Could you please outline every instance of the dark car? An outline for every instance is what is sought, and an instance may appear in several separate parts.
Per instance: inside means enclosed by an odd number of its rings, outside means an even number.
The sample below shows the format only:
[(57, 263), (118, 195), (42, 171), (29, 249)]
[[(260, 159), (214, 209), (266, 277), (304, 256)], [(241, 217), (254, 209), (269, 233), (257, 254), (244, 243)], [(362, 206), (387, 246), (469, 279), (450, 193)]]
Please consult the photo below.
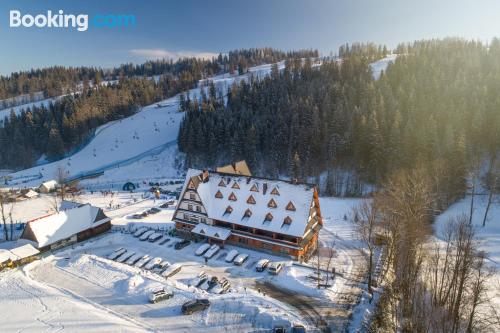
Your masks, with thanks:
[(189, 301), (183, 304), (181, 309), (183, 314), (187, 315), (191, 314), (195, 312), (203, 311), (209, 307), (210, 303), (208, 299), (198, 299), (190, 301)]
[(148, 212), (150, 214), (156, 214), (160, 212), (161, 210), (155, 207), (151, 208)]
[(169, 207), (169, 204), (167, 203), (163, 203), (165, 204), (160, 205), (160, 208), (165, 209)]
[(184, 241), (180, 241), (175, 244), (175, 249), (178, 250), (182, 249), (187, 246), (192, 242), (188, 240), (182, 240)]
[(294, 325), (292, 328), (292, 333), (306, 333), (306, 330), (304, 326), (300, 325)]
[(282, 326), (275, 326), (273, 329), (273, 333), (286, 333), (286, 329)]

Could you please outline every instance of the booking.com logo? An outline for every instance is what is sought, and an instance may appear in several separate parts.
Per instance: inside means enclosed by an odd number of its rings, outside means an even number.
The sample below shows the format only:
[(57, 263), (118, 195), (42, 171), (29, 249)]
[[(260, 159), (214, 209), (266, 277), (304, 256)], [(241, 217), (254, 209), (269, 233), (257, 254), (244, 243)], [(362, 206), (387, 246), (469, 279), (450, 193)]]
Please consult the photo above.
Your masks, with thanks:
[(136, 25), (136, 19), (135, 15), (127, 14), (99, 14), (95, 15), (89, 19), (89, 15), (85, 14), (80, 14), (76, 15), (72, 14), (65, 14), (63, 10), (54, 13), (49, 9), (46, 14), (39, 14), (35, 15), (27, 14), (23, 14), (18, 10), (10, 10), (10, 27), (15, 28), (24, 27), (28, 28), (32, 27), (43, 28), (74, 28), (80, 32), (87, 31), (90, 26), (98, 28), (108, 27), (112, 28), (117, 27), (128, 27)]

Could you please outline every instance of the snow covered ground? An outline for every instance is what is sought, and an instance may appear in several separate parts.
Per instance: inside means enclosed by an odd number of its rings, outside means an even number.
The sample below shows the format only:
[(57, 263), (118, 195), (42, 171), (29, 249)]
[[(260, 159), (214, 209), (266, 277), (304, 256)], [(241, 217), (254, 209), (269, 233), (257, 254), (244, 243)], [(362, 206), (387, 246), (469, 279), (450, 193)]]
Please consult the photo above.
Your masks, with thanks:
[[(476, 195), (474, 198), (474, 206), (472, 222), (475, 227), (476, 235), (480, 242), (479, 248), (487, 253), (487, 261), (491, 267), (495, 270), (495, 274), (491, 277), (487, 287), (489, 288), (488, 293), (494, 308), (500, 308), (500, 196), (494, 196), (488, 215), (485, 226), (482, 226), (485, 211), (487, 203), (487, 195)], [(435, 233), (436, 237), (441, 238), (443, 234), (444, 227), (449, 219), (461, 215), (469, 216), (470, 212), (471, 196), (466, 196), (465, 198), (452, 205), (442, 214), (437, 219), (435, 225)]]
[[(336, 251), (333, 261), (337, 274), (330, 288), (318, 290), (311, 276), (315, 275), (313, 262), (300, 267), (285, 258), (228, 245), (205, 264), (204, 259), (193, 254), (200, 243), (191, 245), (178, 251), (173, 248), (175, 237), (165, 244), (142, 242), (128, 233), (121, 232), (131, 227), (145, 226), (165, 231), (172, 227), (173, 206), (141, 220), (131, 220), (130, 215), (161, 204), (153, 199), (143, 199), (140, 194), (116, 193), (112, 199), (121, 206), (113, 205), (106, 213), (113, 218), (114, 232), (57, 252), (20, 269), (0, 273), (0, 319), (6, 332), (23, 330), (32, 331), (78, 330), (119, 331), (219, 332), (223, 331), (246, 332), (266, 332), (275, 325), (303, 324), (312, 332), (320, 320), (324, 320), (327, 326), (335, 329), (345, 327), (351, 310), (347, 307), (360, 291), (355, 277), (356, 271), (365, 261), (355, 248), (356, 241), (349, 222), (343, 218), (360, 199), (320, 198), (325, 225), (320, 241), (324, 248), (333, 246)], [(181, 272), (167, 280), (152, 272), (107, 260), (104, 256), (121, 246), (135, 252), (161, 257), (169, 262), (183, 264)], [(191, 286), (192, 279), (203, 270), (210, 276), (225, 277), (232, 283), (231, 291), (223, 295), (215, 295)], [(213, 304), (208, 311), (190, 316), (180, 314), (180, 304), (197, 297), (208, 297)], [(255, 264), (261, 257), (285, 263), (285, 269), (277, 276), (255, 271)], [(147, 298), (150, 291), (161, 285), (167, 285), (174, 289), (175, 298), (156, 304), (149, 304)], [(249, 254), (250, 258), (242, 267), (224, 262), (225, 254), (232, 249)], [(108, 208), (111, 195), (86, 194), (77, 200)]]

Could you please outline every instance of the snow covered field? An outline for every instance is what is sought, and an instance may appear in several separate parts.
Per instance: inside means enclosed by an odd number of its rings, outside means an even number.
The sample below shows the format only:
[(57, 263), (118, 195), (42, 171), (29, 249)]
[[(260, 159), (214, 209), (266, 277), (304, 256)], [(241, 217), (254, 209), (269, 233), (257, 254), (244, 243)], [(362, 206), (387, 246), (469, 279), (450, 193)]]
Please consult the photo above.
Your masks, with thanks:
[[(290, 260), (265, 253), (232, 246), (227, 246), (206, 263), (193, 253), (200, 244), (192, 244), (178, 251), (173, 248), (175, 237), (165, 244), (142, 242), (130, 234), (116, 231), (50, 255), (21, 269), (0, 273), (0, 299), (5, 301), (0, 302), (0, 317), (8, 332), (22, 330), (33, 331), (78, 330), (119, 331), (219, 332), (223, 331), (242, 332), (266, 332), (275, 325), (303, 324), (312, 332), (320, 319), (326, 322), (320, 328), (330, 327), (339, 329), (345, 327), (350, 311), (345, 304), (353, 300), (344, 298), (360, 292), (353, 277), (363, 260), (355, 248), (356, 241), (349, 223), (344, 217), (359, 200), (353, 199), (321, 198), (325, 227), (320, 240), (325, 247), (332, 246), (337, 250), (333, 260), (338, 273), (329, 289), (316, 289), (316, 281), (309, 279), (315, 273), (314, 269), (295, 265)], [(123, 204), (122, 208), (108, 209), (107, 214), (112, 217), (115, 231), (121, 224), (126, 231), (128, 223), (165, 230), (172, 226), (173, 207), (159, 213), (140, 220), (131, 220), (129, 215), (160, 204), (151, 199), (134, 201), (130, 193), (120, 193), (115, 199)], [(106, 254), (121, 246), (135, 252), (161, 257), (171, 263), (183, 264), (181, 272), (167, 280), (151, 272), (105, 259)], [(232, 285), (230, 293), (216, 295), (191, 286), (192, 279), (203, 270), (210, 276), (226, 277)], [(180, 313), (180, 304), (197, 297), (208, 297), (213, 304), (207, 312), (186, 316)], [(277, 276), (255, 271), (255, 264), (261, 257), (285, 263), (285, 269)], [(149, 304), (147, 300), (150, 291), (161, 285), (167, 285), (174, 289), (175, 298), (156, 304)], [(235, 266), (224, 261), (225, 254), (233, 249), (250, 254), (250, 259), (242, 266)], [(83, 199), (101, 206), (107, 206), (109, 197), (88, 193)], [(86, 320), (92, 322), (94, 326), (83, 326)], [(80, 311), (86, 314), (79, 316)]]

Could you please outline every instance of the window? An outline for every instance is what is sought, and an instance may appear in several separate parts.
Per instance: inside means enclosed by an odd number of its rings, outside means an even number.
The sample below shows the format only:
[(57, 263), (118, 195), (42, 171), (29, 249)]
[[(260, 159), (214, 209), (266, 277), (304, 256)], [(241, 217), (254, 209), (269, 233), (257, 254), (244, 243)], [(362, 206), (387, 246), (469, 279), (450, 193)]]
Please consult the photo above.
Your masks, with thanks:
[(268, 204), (268, 207), (271, 208), (276, 208), (277, 206), (276, 202), (273, 200), (275, 199), (271, 199)]
[(233, 210), (231, 206), (228, 206), (225, 211), (224, 215), (227, 214), (231, 214)]
[(201, 206), (196, 206), (196, 210), (197, 212), (201, 212)]
[(205, 224), (207, 223), (207, 222), (206, 218), (201, 218), (201, 222)]
[(194, 193), (190, 193), (189, 196), (190, 200), (196, 200), (196, 195)]
[(286, 225), (290, 225), (292, 223), (292, 219), (288, 216), (286, 217), (284, 218), (286, 219), (284, 219), (282, 227)]
[(226, 185), (223, 179), (221, 179), (218, 185), (218, 186), (225, 187), (226, 187)]
[(256, 202), (253, 196), (251, 194), (247, 200), (247, 203), (250, 204), (256, 204)]
[(188, 210), (192, 211), (193, 209), (193, 205), (192, 204), (188, 204)]
[(244, 214), (244, 218), (247, 217), (251, 217), (252, 213), (250, 209), (247, 209)]
[(234, 193), (232, 191), (231, 194), (230, 194), (228, 199), (231, 201), (237, 201), (237, 199)]
[(239, 184), (235, 181), (232, 186), (231, 188), (236, 189), (240, 189), (240, 188)]
[(270, 213), (267, 213), (265, 217), (265, 221), (272, 221), (273, 217), (274, 216)]
[(248, 244), (248, 239), (240, 237), (238, 238), (238, 242), (244, 244)]
[(221, 199), (223, 198), (223, 194), (219, 191), (217, 191), (217, 193), (215, 195), (216, 198)]
[(271, 194), (276, 195), (280, 195), (280, 194), (277, 188), (275, 186), (271, 192)]
[(251, 191), (255, 192), (259, 192), (258, 188), (256, 184), (253, 184), (253, 185), (250, 190)]
[(296, 211), (296, 209), (292, 202), (291, 201), (287, 204), (286, 209), (287, 210), (292, 211)]

